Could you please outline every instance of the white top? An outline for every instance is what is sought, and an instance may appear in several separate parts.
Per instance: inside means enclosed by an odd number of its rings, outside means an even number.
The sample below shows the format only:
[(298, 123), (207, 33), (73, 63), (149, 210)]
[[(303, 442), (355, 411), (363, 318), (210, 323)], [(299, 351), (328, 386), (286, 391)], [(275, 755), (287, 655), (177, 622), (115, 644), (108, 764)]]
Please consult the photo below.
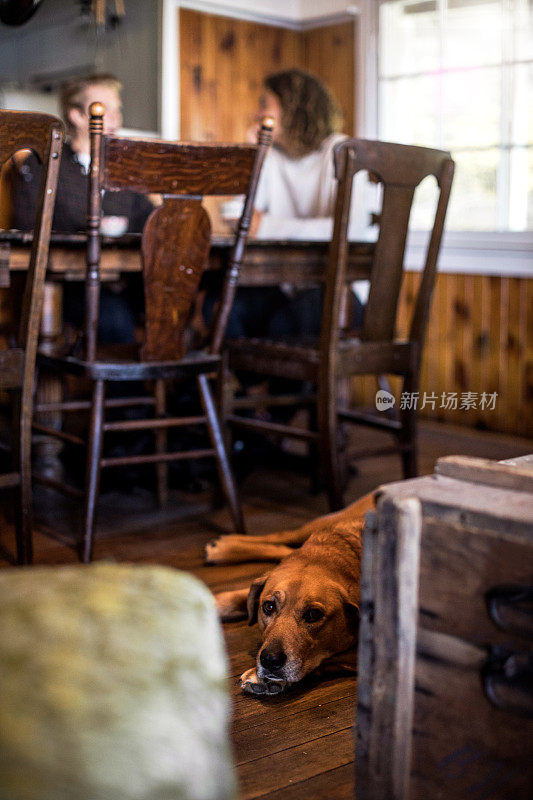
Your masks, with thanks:
[[(332, 234), (335, 199), (337, 183), (334, 176), (333, 149), (336, 144), (347, 138), (344, 134), (332, 134), (324, 140), (319, 149), (300, 158), (292, 159), (276, 147), (271, 148), (265, 160), (256, 195), (255, 206), (263, 215), (256, 238), (270, 239), (330, 240)], [(368, 182), (364, 174), (357, 174), (354, 183), (349, 233), (351, 239), (375, 238), (369, 228), (368, 199), (365, 195)]]

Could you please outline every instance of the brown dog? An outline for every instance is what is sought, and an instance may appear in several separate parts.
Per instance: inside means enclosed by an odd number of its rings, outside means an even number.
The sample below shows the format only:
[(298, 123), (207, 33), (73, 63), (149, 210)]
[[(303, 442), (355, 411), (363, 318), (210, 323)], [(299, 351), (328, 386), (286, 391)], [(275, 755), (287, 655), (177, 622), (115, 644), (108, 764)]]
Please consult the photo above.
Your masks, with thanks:
[(285, 531), (259, 537), (236, 535), (224, 536), (206, 546), (206, 563), (236, 563), (253, 560), (282, 561), (270, 573), (253, 581), (251, 588), (217, 594), (216, 599), (221, 618), (225, 621), (248, 617), (250, 625), (257, 620), (264, 638), (255, 665), (240, 677), (243, 691), (256, 695), (277, 694), (319, 668), (355, 669), (355, 649), (358, 621), (361, 538), (365, 512), (373, 507), (372, 495), (368, 495), (342, 511), (324, 516), (293, 531)]

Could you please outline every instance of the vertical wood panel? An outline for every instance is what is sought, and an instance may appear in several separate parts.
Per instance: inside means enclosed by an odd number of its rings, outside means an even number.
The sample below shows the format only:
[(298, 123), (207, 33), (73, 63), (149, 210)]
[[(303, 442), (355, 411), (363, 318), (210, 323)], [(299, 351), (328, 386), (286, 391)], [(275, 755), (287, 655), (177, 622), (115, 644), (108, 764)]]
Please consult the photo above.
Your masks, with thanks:
[[(468, 390), (468, 378), (463, 345), (463, 336), (465, 317), (465, 276), (459, 274), (456, 279), (452, 302), (453, 324), (452, 344), (454, 357), (453, 367), (454, 371), (453, 377), (455, 386), (460, 398), (462, 393)], [(461, 424), (468, 424), (468, 415), (465, 416), (461, 408), (461, 403), (459, 402), (457, 410), (450, 412), (451, 421)]]
[(500, 298), (499, 319), (498, 354), (498, 366), (499, 372), (498, 379), (498, 395), (496, 408), (499, 430), (505, 431), (508, 430), (507, 421), (507, 415), (504, 411), (503, 406), (504, 402), (508, 401), (507, 392), (508, 374), (507, 351), (507, 342), (509, 318), (509, 293), (510, 279), (504, 277), (500, 279)]
[[(488, 344), (487, 377), (488, 389), (489, 393), (498, 393), (501, 399), (500, 380), (500, 331), (501, 279), (494, 277), (490, 277), (489, 319)], [(491, 415), (492, 420), (496, 419), (496, 429), (500, 430), (499, 420), (496, 413)]]
[(336, 98), (341, 108), (344, 120), (344, 131), (350, 135), (354, 135), (355, 130), (354, 121), (354, 90), (355, 56), (354, 48), (355, 36), (355, 21), (349, 21), (305, 31), (303, 35), (304, 57), (303, 67), (321, 78)]
[[(444, 275), (438, 275), (432, 305), (434, 312), (430, 318), (429, 328), (436, 327), (437, 331), (436, 341), (432, 348), (427, 347), (424, 352), (424, 362), (430, 360), (436, 364), (436, 383), (440, 398), (445, 394), (445, 400), (440, 402), (436, 418), (443, 420), (451, 420), (454, 414), (447, 407), (448, 394), (456, 391), (455, 383), (453, 379), (454, 371), (453, 345), (452, 345), (454, 325), (452, 310), (452, 299), (449, 285)], [(428, 353), (439, 352), (440, 358), (428, 358)]]
[(533, 425), (533, 313), (533, 279), (523, 279), (521, 282), (521, 291), (525, 298), (525, 312), (524, 326), (525, 332), (524, 336), (525, 348), (523, 355), (521, 367), (523, 374), (523, 417), (525, 424), (529, 429), (529, 436)]
[(524, 320), (525, 312), (524, 300), (519, 280), (509, 280), (507, 328), (505, 339), (505, 352), (507, 368), (507, 379), (505, 389), (506, 402), (505, 429), (509, 432), (515, 431), (520, 424), (521, 407), (521, 400), (524, 395), (523, 376), (521, 365), (525, 343), (523, 336), (525, 332)]
[[(488, 306), (489, 296), (488, 279), (482, 276), (473, 276), (472, 333), (471, 374), (472, 386), (481, 387), (481, 392), (487, 392), (486, 366), (488, 346)], [(475, 424), (479, 427), (484, 427), (487, 410), (479, 407), (476, 413)]]

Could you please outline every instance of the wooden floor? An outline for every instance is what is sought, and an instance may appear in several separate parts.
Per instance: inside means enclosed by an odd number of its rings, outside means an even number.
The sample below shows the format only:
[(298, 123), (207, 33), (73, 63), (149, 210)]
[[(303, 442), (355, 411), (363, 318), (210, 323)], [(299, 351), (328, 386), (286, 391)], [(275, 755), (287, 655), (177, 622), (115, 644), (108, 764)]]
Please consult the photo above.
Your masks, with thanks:
[[(242, 799), (263, 797), (269, 800), (346, 800), (354, 795), (354, 752), (352, 731), (354, 719), (356, 682), (352, 677), (337, 677), (322, 681), (310, 680), (283, 696), (264, 700), (242, 696), (237, 683), (239, 675), (252, 664), (258, 644), (257, 630), (241, 623), (224, 626), (230, 662), (234, 752)], [(157, 511), (151, 493), (135, 488), (128, 492), (110, 491), (101, 497), (95, 558), (169, 565), (190, 571), (215, 590), (242, 586), (264, 571), (264, 564), (208, 567), (202, 564), (203, 545), (213, 536), (231, 530), (226, 511), (209, 511), (209, 493), (185, 496), (174, 490), (167, 510)], [(249, 533), (253, 535), (297, 525), (327, 511), (324, 496), (310, 496), (306, 475), (287, 470), (286, 457), (275, 467), (258, 467), (241, 483), (241, 494)], [(533, 442), (434, 424), (422, 424), (420, 442), (422, 474), (432, 473), (436, 458), (449, 454), (468, 454), (497, 460), (533, 452)], [(76, 559), (71, 531), (76, 529), (76, 510), (56, 494), (40, 488), (36, 493), (35, 561), (39, 564), (75, 563)], [(346, 499), (351, 502), (380, 484), (402, 478), (397, 458), (392, 457), (362, 461), (358, 475), (351, 480)], [(0, 532), (0, 566), (12, 564), (13, 536), (9, 523), (2, 524)]]

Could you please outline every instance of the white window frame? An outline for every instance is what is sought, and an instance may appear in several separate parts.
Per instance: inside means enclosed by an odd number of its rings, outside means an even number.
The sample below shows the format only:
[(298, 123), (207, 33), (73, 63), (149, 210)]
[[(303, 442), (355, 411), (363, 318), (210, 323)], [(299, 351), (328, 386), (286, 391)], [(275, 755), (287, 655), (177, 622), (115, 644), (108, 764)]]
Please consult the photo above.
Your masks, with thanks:
[[(533, 232), (517, 232), (509, 231), (479, 232), (445, 231), (439, 259), (439, 271), (454, 273), (497, 275), (509, 277), (533, 277)], [(359, 101), (357, 109), (358, 135), (367, 138), (378, 138), (378, 62), (379, 6), (383, 0), (360, 0), (359, 5), (361, 13), (359, 31), (358, 97)], [(407, 269), (421, 270), (420, 259), (426, 237), (422, 233), (414, 232), (409, 235), (406, 257)]]

